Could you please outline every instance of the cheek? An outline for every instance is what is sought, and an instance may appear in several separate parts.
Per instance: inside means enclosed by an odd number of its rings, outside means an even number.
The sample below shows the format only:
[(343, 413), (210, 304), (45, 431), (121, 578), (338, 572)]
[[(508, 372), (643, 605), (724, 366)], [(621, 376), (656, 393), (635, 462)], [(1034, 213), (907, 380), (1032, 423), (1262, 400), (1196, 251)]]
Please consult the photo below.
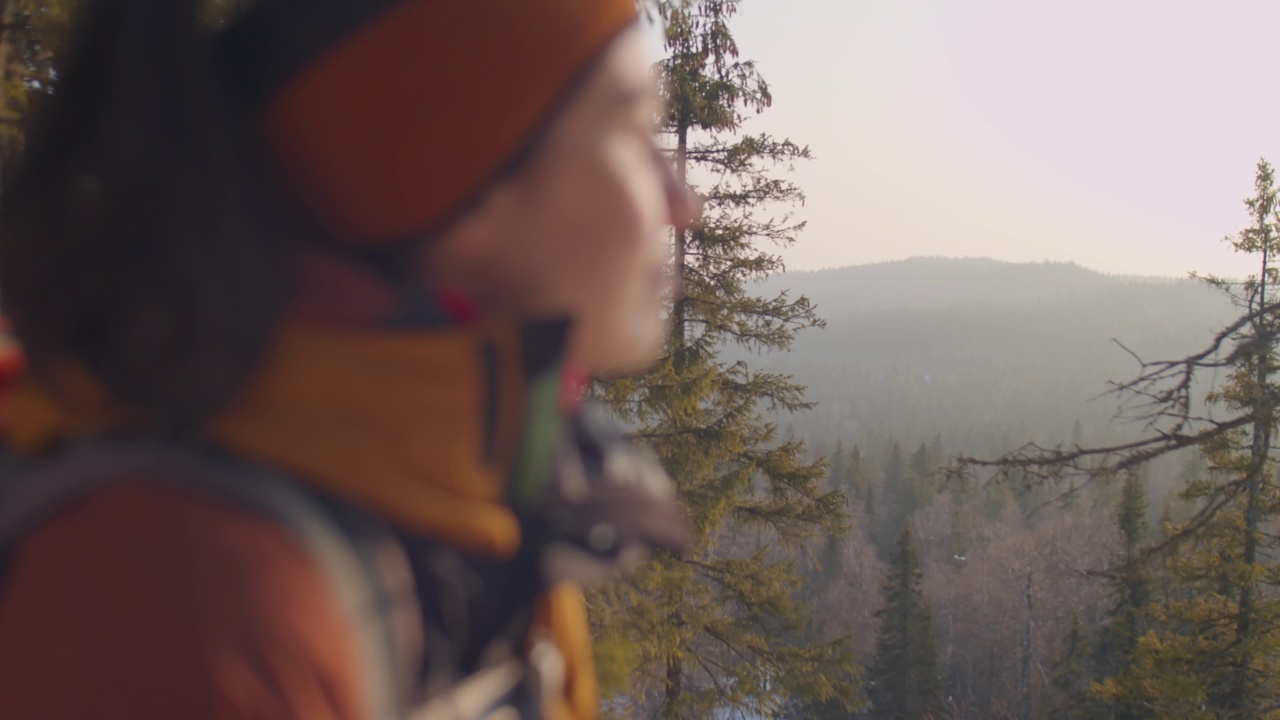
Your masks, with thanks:
[(579, 311), (606, 304), (644, 276), (648, 276), (665, 251), (662, 238), (666, 218), (660, 177), (631, 161), (624, 148), (569, 158), (533, 185), (523, 227), (514, 231), (522, 234), (548, 292), (564, 310)]
[(576, 248), (577, 260), (574, 265), (580, 277), (569, 281), (576, 287), (578, 302), (575, 348), (580, 360), (599, 373), (640, 370), (650, 361), (665, 339), (666, 324), (662, 318), (663, 296), (659, 276), (667, 262), (666, 226), (667, 222), (666, 198), (661, 176), (653, 172), (651, 162), (641, 167), (621, 163), (599, 177), (599, 181), (582, 194), (593, 199), (592, 206), (583, 209), (583, 244)]
[(663, 186), (650, 161), (621, 142), (612, 152), (603, 153), (599, 164), (583, 177), (584, 181), (577, 189), (576, 218), (578, 229), (572, 240), (578, 261), (596, 268), (596, 282), (603, 293), (623, 289), (616, 286), (642, 278), (647, 281), (655, 266), (662, 262), (665, 252), (664, 238), (667, 216)]

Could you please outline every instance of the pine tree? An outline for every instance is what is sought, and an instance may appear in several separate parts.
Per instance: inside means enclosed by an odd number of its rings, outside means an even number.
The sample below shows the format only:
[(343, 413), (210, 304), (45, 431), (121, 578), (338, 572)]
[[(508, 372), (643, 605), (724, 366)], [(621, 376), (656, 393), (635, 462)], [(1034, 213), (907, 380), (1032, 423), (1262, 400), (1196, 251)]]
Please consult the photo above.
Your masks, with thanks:
[(938, 708), (941, 696), (931, 612), (922, 589), (923, 575), (910, 528), (905, 526), (898, 535), (883, 588), (886, 606), (876, 613), (881, 622), (874, 659), (868, 670), (867, 678), (872, 717), (896, 720), (919, 720)]
[(883, 557), (887, 557), (893, 550), (895, 540), (916, 508), (916, 489), (913, 475), (899, 443), (894, 442), (887, 454), (882, 475), (878, 524), (877, 545)]
[[(1130, 668), (1097, 684), (1095, 694), (1113, 708), (1143, 709), (1147, 714), (1138, 717), (1217, 719), (1280, 718), (1267, 699), (1276, 693), (1275, 673), (1280, 670), (1275, 661), (1274, 607), (1267, 614), (1255, 613), (1255, 620), (1265, 617), (1273, 629), (1248, 639), (1242, 648), (1237, 642), (1238, 590), (1249, 579), (1243, 576), (1239, 538), (1245, 525), (1244, 516), (1237, 510), (1224, 510), (1207, 526), (1188, 539), (1168, 563), (1177, 591), (1154, 619), (1157, 626), (1139, 638)], [(1250, 656), (1247, 668), (1257, 683), (1249, 695), (1233, 695), (1233, 680), (1245, 652)]]
[[(849, 512), (853, 515), (867, 516), (867, 505), (870, 501), (871, 484), (867, 472), (865, 459), (859, 447), (845, 451), (843, 441), (838, 441), (829, 461), (828, 489), (843, 494), (850, 502)], [(847, 534), (827, 534), (818, 553), (817, 564), (809, 578), (802, 596), (807, 599), (822, 593), (841, 577), (849, 539)], [(864, 512), (858, 514), (859, 505)]]
[(1208, 281), (1228, 293), (1249, 319), (1237, 338), (1237, 354), (1228, 383), (1208, 396), (1209, 402), (1239, 412), (1250, 420), (1247, 425), (1219, 435), (1201, 446), (1209, 463), (1209, 478), (1189, 484), (1182, 496), (1203, 503), (1220, 501), (1223, 509), (1202, 529), (1198, 551), (1179, 559), (1177, 570), (1189, 586), (1202, 590), (1182, 611), (1184, 619), (1200, 626), (1184, 657), (1195, 664), (1188, 668), (1202, 685), (1208, 707), (1224, 718), (1258, 718), (1280, 699), (1280, 685), (1275, 678), (1280, 656), (1280, 604), (1263, 590), (1278, 568), (1263, 564), (1276, 542), (1264, 533), (1264, 527), (1278, 512), (1271, 446), (1276, 427), (1276, 401), (1280, 393), (1276, 354), (1280, 341), (1280, 319), (1273, 308), (1273, 287), (1280, 279), (1274, 260), (1280, 249), (1280, 209), (1274, 171), (1268, 162), (1258, 162), (1254, 196), (1245, 201), (1253, 223), (1229, 241), (1235, 250), (1259, 256), (1259, 273), (1240, 284), (1210, 277)]
[(1063, 642), (1063, 651), (1055, 660), (1052, 669), (1051, 680), (1056, 696), (1049, 709), (1047, 717), (1056, 720), (1082, 720), (1105, 717), (1090, 696), (1090, 679), (1091, 673), (1089, 639), (1080, 615), (1076, 612), (1072, 614), (1070, 628)]
[[(592, 598), (594, 617), (607, 661), (601, 671), (606, 679), (628, 674), (634, 682), (626, 704), (661, 718), (703, 718), (735, 709), (775, 715), (799, 700), (810, 703), (833, 700), (852, 710), (859, 700), (858, 666), (843, 638), (801, 643), (806, 612), (794, 596), (804, 582), (799, 550), (813, 535), (842, 533), (847, 512), (843, 494), (823, 489), (824, 465), (806, 462), (803, 442), (780, 438), (772, 416), (811, 407), (789, 376), (754, 371), (746, 361), (726, 362), (718, 354), (727, 343), (753, 350), (786, 350), (798, 331), (822, 324), (806, 298), (754, 296), (750, 284), (782, 269), (782, 262), (766, 245), (790, 245), (802, 228), (784, 209), (804, 198), (797, 187), (772, 173), (809, 156), (809, 150), (788, 140), (741, 133), (749, 114), (772, 104), (769, 88), (751, 61), (742, 60), (728, 24), (737, 11), (738, 0), (659, 1), (653, 5), (665, 23), (666, 58), (656, 66), (667, 107), (661, 121), (680, 179), (696, 186), (705, 196), (705, 214), (698, 229), (674, 233), (672, 255), (685, 292), (670, 307), (673, 330), (665, 355), (650, 373), (604, 386), (601, 396), (658, 455), (674, 479), (690, 511), (699, 544), (686, 558), (658, 557), (643, 573)], [(605, 685), (617, 697), (624, 689)]]
[(835, 489), (839, 489), (847, 484), (846, 470), (846, 454), (844, 448), (843, 441), (839, 440), (834, 451), (829, 455), (828, 480), (828, 488)]
[(947, 460), (946, 448), (941, 433), (937, 432), (930, 443), (928, 449), (929, 457), (931, 462), (930, 471), (935, 470), (939, 465), (944, 464)]
[[(1280, 343), (1280, 319), (1272, 312), (1255, 314), (1246, 333), (1247, 346), (1228, 383), (1220, 392), (1210, 393), (1209, 400), (1249, 414), (1252, 421), (1247, 429), (1222, 435), (1206, 447), (1212, 468), (1240, 485), (1239, 568), (1233, 568), (1234, 617), (1229, 671), (1222, 685), (1210, 685), (1209, 695), (1229, 718), (1259, 717), (1262, 708), (1275, 704), (1277, 687), (1273, 679), (1277, 658), (1277, 601), (1263, 597), (1262, 588), (1268, 570), (1262, 565), (1264, 546), (1263, 524), (1278, 513), (1271, 446), (1276, 427), (1276, 401), (1280, 391), (1276, 377), (1277, 347)], [(1264, 160), (1258, 164), (1254, 197), (1246, 201), (1254, 224), (1230, 241), (1237, 251), (1260, 255), (1260, 273), (1249, 279), (1234, 297), (1242, 308), (1251, 311), (1272, 305), (1272, 288), (1280, 279), (1280, 274), (1273, 264), (1273, 257), (1280, 252), (1280, 206), (1273, 168)], [(1211, 495), (1214, 488), (1200, 489), (1193, 485), (1187, 493), (1191, 498)], [(1231, 293), (1235, 284), (1213, 278), (1212, 283)]]
[[(1273, 590), (1280, 579), (1275, 526), (1280, 507), (1272, 450), (1279, 403), (1280, 303), (1273, 292), (1280, 276), (1274, 257), (1280, 250), (1280, 198), (1273, 167), (1263, 159), (1257, 166), (1254, 195), (1245, 201), (1251, 224), (1228, 240), (1235, 251), (1257, 257), (1259, 271), (1240, 283), (1210, 276), (1202, 278), (1226, 294), (1240, 313), (1200, 351), (1179, 359), (1143, 362), (1137, 378), (1116, 385), (1126, 418), (1146, 422), (1147, 436), (1112, 447), (1084, 448), (1026, 446), (995, 461), (971, 463), (997, 466), (997, 473), (1029, 472), (1042, 479), (1061, 479), (1066, 472), (1096, 477), (1126, 471), (1189, 448), (1200, 451), (1208, 464), (1202, 473), (1195, 467), (1180, 497), (1193, 509), (1182, 523), (1165, 523), (1165, 538), (1156, 549), (1165, 552), (1170, 583), (1150, 630), (1138, 639), (1131, 668), (1101, 683), (1096, 691), (1105, 701), (1143, 706), (1160, 718), (1280, 718), (1280, 601)], [(1202, 405), (1195, 396), (1205, 375), (1218, 378)]]
[(937, 466), (938, 458), (934, 456), (932, 449), (922, 442), (910, 458), (910, 480), (908, 488), (910, 492), (911, 508), (913, 513), (930, 505), (936, 494), (936, 484), (933, 474)]
[[(1147, 505), (1144, 479), (1139, 471), (1126, 474), (1117, 519), (1123, 545), (1115, 560), (1112, 584), (1113, 600), (1100, 631), (1095, 661), (1098, 676), (1107, 677), (1131, 673), (1137, 657), (1139, 641), (1148, 631), (1151, 624), (1153, 593), (1152, 581), (1143, 561), (1141, 553), (1147, 541), (1148, 530), (1146, 517)], [(1109, 705), (1115, 720), (1143, 720), (1154, 717), (1146, 705), (1131, 698), (1121, 696)]]
[(829, 457), (830, 466), (828, 488), (841, 492), (852, 502), (865, 505), (869, 500), (872, 487), (870, 463), (858, 445), (846, 451), (843, 441), (838, 441), (835, 449)]
[(868, 517), (871, 517), (873, 484), (872, 479), (872, 469), (868, 460), (858, 445), (847, 453), (845, 464), (846, 470), (846, 482), (844, 486), (844, 491), (851, 501), (862, 504)]
[[(1209, 367), (1229, 367), (1228, 381), (1207, 396), (1209, 405), (1225, 408), (1235, 415), (1230, 421), (1219, 421), (1194, 439), (1209, 466), (1189, 480), (1180, 497), (1200, 507), (1190, 520), (1166, 530), (1178, 551), (1166, 563), (1174, 585), (1161, 609), (1157, 627), (1138, 638), (1129, 669), (1099, 684), (1098, 695), (1118, 707), (1142, 707), (1159, 717), (1210, 717), (1234, 720), (1280, 717), (1280, 603), (1269, 590), (1280, 572), (1272, 557), (1277, 541), (1266, 530), (1280, 513), (1271, 452), (1280, 387), (1276, 374), (1277, 350), (1280, 345), (1280, 312), (1271, 289), (1280, 279), (1273, 258), (1280, 249), (1280, 217), (1273, 168), (1265, 161), (1258, 162), (1254, 196), (1246, 200), (1252, 224), (1229, 241), (1237, 251), (1259, 256), (1260, 272), (1240, 284), (1212, 277), (1208, 281), (1228, 294), (1244, 314), (1214, 342), (1226, 352), (1227, 361), (1209, 360)], [(1181, 407), (1189, 415), (1182, 389), (1166, 396), (1158, 413)], [(1208, 354), (1180, 362), (1180, 367), (1195, 368)], [(1185, 434), (1192, 421), (1184, 420), (1178, 431)]]

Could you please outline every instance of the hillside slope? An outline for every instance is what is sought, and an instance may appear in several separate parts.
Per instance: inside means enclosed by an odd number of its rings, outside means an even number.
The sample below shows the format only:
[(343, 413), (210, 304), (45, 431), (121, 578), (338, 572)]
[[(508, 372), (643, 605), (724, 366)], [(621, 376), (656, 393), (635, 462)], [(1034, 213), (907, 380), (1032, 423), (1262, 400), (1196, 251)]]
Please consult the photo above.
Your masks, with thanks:
[(1070, 264), (1012, 264), (986, 260), (955, 260), (930, 258), (812, 272), (783, 274), (762, 285), (762, 292), (804, 294), (814, 301), (829, 326), (802, 334), (790, 353), (755, 357), (730, 350), (730, 354), (767, 369), (793, 373), (820, 408), (793, 421), (795, 430), (816, 442), (892, 436), (910, 443), (940, 435), (972, 452), (988, 452), (1032, 437), (1047, 441), (1066, 439), (1077, 419), (1094, 439), (1124, 435), (1125, 428), (1108, 423), (1116, 404), (1106, 397), (1090, 401), (1108, 389), (1108, 381), (1130, 378), (1138, 364), (1113, 339), (1146, 358), (1179, 357), (1198, 348), (1233, 315), (1220, 293), (1195, 281), (1108, 276)]

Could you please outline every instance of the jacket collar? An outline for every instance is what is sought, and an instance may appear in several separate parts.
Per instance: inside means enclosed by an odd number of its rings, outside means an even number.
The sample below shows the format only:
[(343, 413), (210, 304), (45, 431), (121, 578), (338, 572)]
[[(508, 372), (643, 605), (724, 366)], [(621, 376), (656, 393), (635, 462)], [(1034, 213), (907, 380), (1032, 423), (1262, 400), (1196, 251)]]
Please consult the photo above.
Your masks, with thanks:
[[(242, 457), (271, 465), (344, 500), (366, 507), (407, 531), (442, 541), (465, 551), (496, 558), (512, 557), (522, 537), (517, 513), (536, 500), (552, 469), (555, 448), (565, 430), (564, 415), (559, 406), (564, 371), (561, 355), (568, 323), (451, 325), (363, 328), (293, 320), (284, 326), (260, 371), (208, 426), (206, 439)], [(47, 448), (61, 438), (116, 430), (122, 424), (91, 380), (71, 373), (80, 388), (70, 394), (83, 400), (74, 406), (55, 401), (29, 378), (22, 380), (10, 398), (9, 442), (21, 452)]]
[[(548, 422), (545, 394), (535, 391), (557, 373), (558, 362), (539, 367), (530, 362), (530, 341), (518, 328), (494, 326), (471, 329), (360, 330), (295, 324), (284, 329), (272, 354), (252, 383), (209, 427), (210, 438), (239, 455), (280, 467), (342, 498), (363, 505), (409, 530), (487, 556), (508, 557), (518, 550), (521, 530), (508, 498), (515, 468), (544, 475), (550, 471), (550, 456), (521, 442)], [(522, 453), (543, 460), (539, 468), (525, 468)], [(554, 328), (541, 328), (534, 335), (554, 334)], [(551, 438), (536, 438), (536, 444), (556, 442)], [(545, 415), (530, 424), (530, 414)]]

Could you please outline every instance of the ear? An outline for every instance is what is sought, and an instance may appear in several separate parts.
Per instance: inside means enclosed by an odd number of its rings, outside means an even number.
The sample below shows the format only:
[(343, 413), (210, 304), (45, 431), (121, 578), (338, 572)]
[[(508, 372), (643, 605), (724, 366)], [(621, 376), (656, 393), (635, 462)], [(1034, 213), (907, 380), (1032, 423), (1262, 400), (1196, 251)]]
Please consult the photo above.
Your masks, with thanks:
[(494, 224), (486, 201), (468, 210), (424, 246), (423, 262), (429, 276), (436, 279), (450, 279), (465, 269), (492, 256), (495, 244)]
[(422, 259), (424, 275), (435, 283), (470, 286), (482, 281), (483, 276), (501, 252), (503, 229), (513, 202), (511, 191), (504, 182), (490, 191), (482, 200), (459, 217), (433, 240), (425, 245)]
[(432, 254), (431, 261), (442, 269), (447, 269), (459, 262), (470, 263), (483, 260), (492, 254), (495, 244), (495, 238), (491, 221), (483, 212), (471, 211), (460, 218), (444, 232), (431, 245)]

